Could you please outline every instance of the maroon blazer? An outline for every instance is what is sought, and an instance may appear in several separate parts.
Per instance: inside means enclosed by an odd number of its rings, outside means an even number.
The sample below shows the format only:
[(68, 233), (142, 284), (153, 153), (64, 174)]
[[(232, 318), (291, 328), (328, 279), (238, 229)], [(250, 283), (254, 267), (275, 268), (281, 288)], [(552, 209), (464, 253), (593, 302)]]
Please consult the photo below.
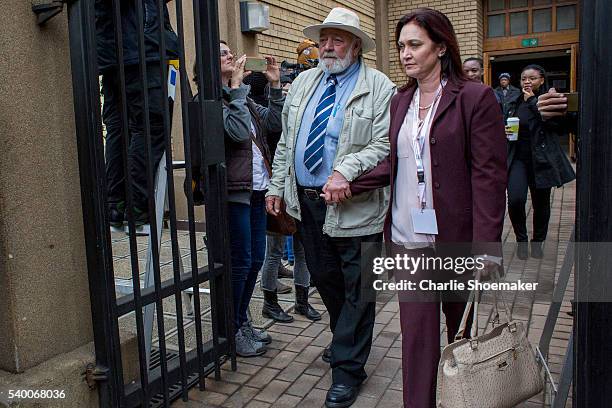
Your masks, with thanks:
[[(465, 82), (458, 85), (448, 82), (444, 89), (433, 121), (429, 140), (430, 146), (433, 199), (438, 225), (437, 242), (463, 242), (488, 243), (501, 241), (505, 211), (505, 193), (507, 182), (507, 172), (506, 168), (507, 148), (502, 112), (491, 88), (474, 82)], [(390, 144), (390, 155), (376, 167), (351, 183), (351, 191), (354, 195), (371, 189), (391, 185), (391, 196), (384, 229), (386, 242), (391, 242), (392, 207), (397, 168), (397, 147), (398, 135), (416, 88), (413, 86), (397, 93), (391, 101)], [(475, 249), (474, 253), (500, 255), (500, 249), (492, 250), (483, 246), (482, 251)]]

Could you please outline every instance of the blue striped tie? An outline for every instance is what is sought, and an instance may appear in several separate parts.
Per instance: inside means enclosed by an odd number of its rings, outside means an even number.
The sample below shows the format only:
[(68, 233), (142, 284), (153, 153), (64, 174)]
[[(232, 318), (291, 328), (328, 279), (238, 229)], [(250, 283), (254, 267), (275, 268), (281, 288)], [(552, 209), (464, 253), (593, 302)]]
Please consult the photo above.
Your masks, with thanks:
[(304, 162), (305, 166), (312, 175), (320, 166), (323, 160), (324, 141), (328, 122), (334, 105), (336, 92), (336, 76), (332, 74), (327, 78), (327, 87), (320, 99), (316, 108), (313, 122), (311, 126), (304, 154)]

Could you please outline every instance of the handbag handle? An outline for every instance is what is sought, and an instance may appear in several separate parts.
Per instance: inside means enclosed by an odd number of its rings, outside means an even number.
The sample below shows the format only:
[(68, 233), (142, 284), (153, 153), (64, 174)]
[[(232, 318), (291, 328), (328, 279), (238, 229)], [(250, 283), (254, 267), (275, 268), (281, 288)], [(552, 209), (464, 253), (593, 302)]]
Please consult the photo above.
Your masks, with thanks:
[[(455, 341), (461, 340), (464, 336), (470, 309), (474, 305), (472, 326), (471, 329), (471, 338), (477, 337), (478, 333), (478, 310), (480, 293), (477, 289), (473, 289), (470, 293), (462, 318), (459, 328), (455, 337)], [(508, 305), (503, 296), (500, 294), (506, 318), (506, 323), (509, 324), (512, 320), (512, 316)], [(496, 321), (499, 316), (498, 307), (498, 297), (496, 291), (492, 291), (494, 299), (494, 305), (496, 312)], [(495, 282), (499, 282), (498, 270), (494, 270), (493, 277)], [(475, 279), (479, 281), (480, 274), (480, 270), (476, 275)]]
[[(512, 320), (512, 314), (505, 299), (501, 293), (499, 295), (501, 298), (504, 312), (506, 316), (506, 323), (509, 324)], [(496, 318), (494, 321), (499, 319), (498, 298), (497, 291), (492, 291), (494, 299), (494, 305), (496, 313)], [(493, 276), (495, 282), (499, 282), (500, 280), (497, 269), (496, 269)]]
[(468, 300), (465, 307), (460, 326), (455, 336), (455, 341), (459, 341), (463, 338), (467, 324), (467, 321), (471, 307), (474, 305), (473, 314), (473, 318), (470, 336), (473, 338), (477, 337), (478, 331), (478, 322), (477, 318), (478, 316), (479, 294), (479, 290), (473, 289), (470, 293)]

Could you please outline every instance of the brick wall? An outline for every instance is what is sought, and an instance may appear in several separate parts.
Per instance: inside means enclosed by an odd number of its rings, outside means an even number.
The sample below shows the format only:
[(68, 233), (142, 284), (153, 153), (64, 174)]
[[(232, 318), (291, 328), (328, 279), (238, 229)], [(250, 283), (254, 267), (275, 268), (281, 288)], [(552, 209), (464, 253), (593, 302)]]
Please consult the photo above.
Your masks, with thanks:
[(401, 17), (414, 9), (420, 7), (429, 7), (440, 11), (447, 15), (451, 21), (458, 39), (462, 59), (474, 56), (482, 58), (483, 36), (483, 13), (482, 0), (389, 0), (389, 29), (390, 51), (390, 71), (389, 76), (394, 83), (401, 84), (405, 82), (405, 75), (398, 61), (395, 43), (395, 26)]
[[(299, 43), (304, 39), (303, 28), (309, 25), (321, 23), (333, 7), (343, 7), (355, 11), (359, 16), (362, 29), (375, 40), (374, 0), (344, 0), (340, 1), (320, 0), (262, 0), (262, 3), (268, 4), (270, 8), (270, 29), (258, 35), (258, 48), (261, 55), (273, 55), (280, 61), (286, 60), (295, 63), (297, 58), (296, 49)], [(376, 60), (375, 52), (370, 52), (364, 56), (368, 65), (375, 66)]]

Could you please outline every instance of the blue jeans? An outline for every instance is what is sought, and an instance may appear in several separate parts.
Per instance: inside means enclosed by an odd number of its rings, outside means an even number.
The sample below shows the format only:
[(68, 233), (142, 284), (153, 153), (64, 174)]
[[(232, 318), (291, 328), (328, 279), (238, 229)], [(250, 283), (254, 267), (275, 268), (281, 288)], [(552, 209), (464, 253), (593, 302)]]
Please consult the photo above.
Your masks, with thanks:
[(292, 264), (295, 260), (293, 242), (293, 236), (286, 236), (283, 255), (283, 258), (286, 258)]
[(247, 311), (255, 286), (258, 273), (263, 263), (265, 254), (266, 223), (265, 196), (265, 191), (252, 191), (250, 205), (229, 202), (229, 219), (231, 254), (231, 261), (235, 333), (247, 320)]
[[(265, 290), (272, 291), (277, 290), (277, 284), (278, 270), (285, 245), (285, 236), (277, 234), (268, 233), (267, 238), (266, 257), (262, 269), (262, 286)], [(294, 283), (298, 286), (309, 287), (310, 281), (310, 274), (306, 265), (306, 261), (303, 246), (299, 240), (292, 240), (293, 244), (293, 251), (295, 255), (294, 276)]]

